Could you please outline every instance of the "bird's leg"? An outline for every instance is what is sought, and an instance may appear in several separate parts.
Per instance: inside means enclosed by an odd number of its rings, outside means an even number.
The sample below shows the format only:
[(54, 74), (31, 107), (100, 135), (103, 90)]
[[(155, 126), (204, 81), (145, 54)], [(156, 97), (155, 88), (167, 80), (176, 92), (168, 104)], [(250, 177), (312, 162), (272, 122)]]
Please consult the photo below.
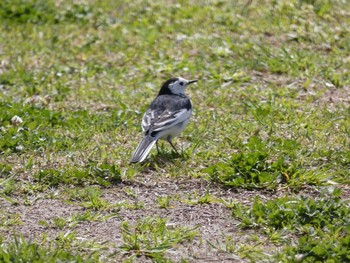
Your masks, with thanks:
[(173, 148), (178, 156), (179, 155), (180, 155), (173, 144), (171, 140), (171, 138), (167, 138), (169, 139), (167, 140)]

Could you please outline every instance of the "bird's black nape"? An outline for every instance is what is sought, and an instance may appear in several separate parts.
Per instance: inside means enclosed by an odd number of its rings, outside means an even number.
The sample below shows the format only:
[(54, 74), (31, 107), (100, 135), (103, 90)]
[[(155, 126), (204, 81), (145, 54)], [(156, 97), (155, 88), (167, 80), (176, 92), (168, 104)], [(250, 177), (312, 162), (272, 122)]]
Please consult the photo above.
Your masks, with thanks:
[(163, 83), (163, 84), (158, 94), (158, 96), (161, 95), (172, 94), (171, 90), (169, 89), (169, 85), (177, 81), (178, 80), (180, 79), (177, 78), (172, 78), (170, 79)]

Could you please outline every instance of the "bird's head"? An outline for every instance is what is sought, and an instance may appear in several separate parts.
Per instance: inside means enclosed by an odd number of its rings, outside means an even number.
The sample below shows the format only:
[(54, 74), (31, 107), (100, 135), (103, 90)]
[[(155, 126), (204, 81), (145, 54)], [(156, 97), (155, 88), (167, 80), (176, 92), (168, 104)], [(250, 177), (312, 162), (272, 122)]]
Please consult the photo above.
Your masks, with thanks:
[(178, 78), (172, 78), (168, 80), (164, 83), (163, 84), (158, 94), (158, 96), (161, 95), (171, 94), (178, 95), (183, 95), (185, 89), (189, 84), (197, 82), (199, 80), (187, 80), (181, 77), (176, 77)]

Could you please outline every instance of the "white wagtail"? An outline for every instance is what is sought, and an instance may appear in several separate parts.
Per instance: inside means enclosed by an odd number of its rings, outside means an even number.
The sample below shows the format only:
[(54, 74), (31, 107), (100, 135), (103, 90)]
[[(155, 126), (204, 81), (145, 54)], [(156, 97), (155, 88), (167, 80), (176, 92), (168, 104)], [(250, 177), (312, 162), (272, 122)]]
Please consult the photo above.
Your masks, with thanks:
[(168, 141), (175, 151), (177, 153), (176, 149), (172, 143), (172, 138), (180, 134), (180, 132), (184, 129), (188, 122), (192, 113), (192, 105), (190, 100), (184, 93), (186, 86), (197, 81), (198, 80), (189, 80), (180, 77), (176, 78), (172, 78), (166, 81), (162, 86), (156, 98), (145, 113), (143, 117), (141, 126), (146, 135), (139, 144), (130, 160), (131, 163), (142, 162), (147, 156), (151, 149), (158, 139), (163, 139)]

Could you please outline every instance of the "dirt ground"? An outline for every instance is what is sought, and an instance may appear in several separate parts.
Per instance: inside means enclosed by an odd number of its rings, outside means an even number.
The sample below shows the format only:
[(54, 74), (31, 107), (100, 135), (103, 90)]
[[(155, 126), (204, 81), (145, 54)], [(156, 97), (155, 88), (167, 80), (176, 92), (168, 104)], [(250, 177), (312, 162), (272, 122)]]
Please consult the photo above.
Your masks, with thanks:
[[(70, 204), (65, 200), (59, 197), (51, 199), (37, 197), (30, 205), (20, 204), (14, 205), (1, 199), (1, 206), (7, 213), (20, 215), (23, 224), (10, 226), (2, 230), (7, 238), (15, 233), (20, 234), (29, 239), (40, 241), (41, 236), (46, 233), (49, 239), (54, 239), (59, 232), (75, 231), (78, 239), (94, 241), (100, 244), (108, 244), (109, 249), (104, 253), (107, 255), (116, 251), (116, 248), (122, 244), (120, 225), (124, 221), (132, 223), (141, 218), (148, 216), (157, 216), (169, 219), (168, 226), (185, 226), (191, 228), (197, 227), (198, 234), (193, 241), (182, 244), (166, 252), (166, 256), (175, 261), (188, 258), (191, 262), (246, 262), (246, 260), (233, 253), (228, 253), (224, 251), (227, 236), (235, 244), (236, 248), (244, 244), (253, 244), (250, 236), (255, 230), (243, 230), (238, 227), (238, 221), (233, 218), (231, 210), (222, 203), (215, 201), (203, 204), (188, 204), (182, 201), (195, 192), (199, 197), (209, 191), (210, 195), (216, 199), (231, 200), (238, 203), (248, 205), (253, 201), (255, 196), (259, 195), (262, 201), (287, 194), (286, 189), (280, 189), (276, 191), (251, 191), (243, 189), (225, 189), (209, 183), (203, 179), (183, 178), (175, 178), (155, 176), (148, 172), (130, 182), (124, 182), (102, 190), (102, 198), (112, 203), (125, 201), (133, 202), (135, 197), (128, 195), (124, 188), (126, 187), (136, 193), (138, 200), (144, 202), (144, 208), (138, 209), (121, 209), (116, 216), (103, 221), (87, 221), (70, 228), (66, 227), (62, 229), (40, 225), (41, 220), (49, 221), (56, 217), (70, 218), (73, 214), (84, 212), (85, 208), (77, 205)], [(171, 200), (169, 209), (160, 208), (158, 204), (158, 196), (176, 196), (176, 200)], [(274, 244), (265, 243), (265, 253), (274, 253), (279, 249)], [(316, 191), (311, 188), (306, 188), (298, 194), (305, 195), (318, 195)], [(135, 262), (148, 262), (146, 258), (140, 257)], [(120, 259), (126, 256), (118, 253), (115, 259)], [(345, 189), (344, 195), (349, 196), (349, 189)], [(210, 244), (215, 245), (214, 249)]]

